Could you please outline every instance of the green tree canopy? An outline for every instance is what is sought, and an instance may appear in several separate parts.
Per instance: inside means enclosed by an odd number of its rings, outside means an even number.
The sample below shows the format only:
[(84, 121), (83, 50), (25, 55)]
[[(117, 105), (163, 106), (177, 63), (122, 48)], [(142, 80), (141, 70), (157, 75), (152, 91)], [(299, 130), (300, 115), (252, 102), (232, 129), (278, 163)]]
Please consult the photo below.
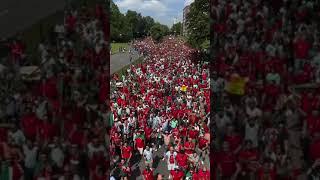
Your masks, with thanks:
[(163, 37), (168, 35), (169, 34), (169, 30), (168, 26), (160, 24), (161, 23), (154, 23), (156, 24), (152, 26), (150, 30), (151, 37), (155, 40), (158, 41), (160, 41)]
[(186, 21), (188, 33), (187, 38), (189, 44), (195, 48), (204, 50), (209, 48), (210, 43), (208, 43), (210, 39), (210, 30), (209, 9), (210, 11), (209, 1), (205, 0), (195, 0), (190, 6), (190, 12), (187, 14)]
[[(153, 26), (155, 26), (156, 23), (152, 17), (148, 16), (144, 17), (139, 13), (135, 11), (129, 10), (124, 14), (122, 14), (116, 4), (112, 1), (111, 0), (110, 5), (111, 16), (110, 19), (111, 41), (122, 42), (127, 42), (133, 39), (145, 37), (151, 35), (151, 30)], [(161, 30), (159, 34), (159, 35), (163, 36), (163, 34), (167, 35), (169, 31), (168, 27), (159, 23), (158, 23)], [(154, 32), (156, 32), (156, 29), (154, 29)]]
[(171, 27), (171, 30), (170, 30), (172, 34), (177, 34), (175, 35), (182, 34), (182, 24), (183, 23), (179, 22), (175, 24)]

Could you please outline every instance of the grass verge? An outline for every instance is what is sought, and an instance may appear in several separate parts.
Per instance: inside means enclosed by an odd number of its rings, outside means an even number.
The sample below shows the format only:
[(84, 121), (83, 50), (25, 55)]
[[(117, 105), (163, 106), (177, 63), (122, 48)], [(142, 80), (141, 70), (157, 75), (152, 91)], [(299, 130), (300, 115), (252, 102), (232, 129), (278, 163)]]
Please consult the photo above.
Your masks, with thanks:
[(119, 52), (119, 49), (120, 47), (128, 49), (129, 46), (128, 43), (111, 43), (111, 54), (115, 54)]

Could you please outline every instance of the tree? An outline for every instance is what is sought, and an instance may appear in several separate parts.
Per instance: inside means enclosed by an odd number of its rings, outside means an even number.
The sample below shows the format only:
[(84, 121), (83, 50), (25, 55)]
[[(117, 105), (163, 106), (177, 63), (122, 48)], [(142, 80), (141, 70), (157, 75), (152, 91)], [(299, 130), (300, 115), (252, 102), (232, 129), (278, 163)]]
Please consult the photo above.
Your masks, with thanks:
[(152, 26), (156, 24), (155, 23), (154, 19), (149, 16), (145, 16), (147, 17), (143, 17), (143, 20), (145, 24), (145, 29), (144, 36), (148, 36), (148, 35), (150, 32)]
[(172, 32), (170, 33), (177, 35), (182, 34), (182, 24), (183, 23), (179, 22), (177, 23), (172, 26), (170, 31)]
[(195, 48), (204, 50), (205, 49), (209, 49), (209, 47), (210, 43), (208, 43), (210, 38), (210, 30), (209, 9), (210, 11), (209, 1), (205, 0), (195, 0), (190, 6), (190, 11), (187, 15), (186, 19), (187, 29), (188, 34), (187, 37), (188, 42), (191, 46)]
[(154, 40), (159, 41), (165, 36), (169, 34), (169, 30), (168, 26), (160, 24), (161, 23), (157, 23), (151, 27), (150, 32), (151, 36)]

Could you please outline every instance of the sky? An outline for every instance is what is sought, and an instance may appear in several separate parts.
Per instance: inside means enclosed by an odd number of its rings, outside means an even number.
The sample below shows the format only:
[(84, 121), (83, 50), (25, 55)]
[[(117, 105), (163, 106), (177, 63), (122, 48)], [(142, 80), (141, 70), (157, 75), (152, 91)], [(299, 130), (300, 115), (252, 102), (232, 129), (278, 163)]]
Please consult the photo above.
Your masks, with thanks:
[(169, 26), (170, 28), (176, 18), (177, 22), (182, 21), (183, 15), (183, 8), (187, 5), (191, 4), (194, 0), (114, 0), (115, 4), (117, 4), (117, 5), (122, 13), (126, 13), (128, 9), (129, 10), (133, 10), (137, 12), (142, 14), (142, 16), (150, 16), (156, 21)]

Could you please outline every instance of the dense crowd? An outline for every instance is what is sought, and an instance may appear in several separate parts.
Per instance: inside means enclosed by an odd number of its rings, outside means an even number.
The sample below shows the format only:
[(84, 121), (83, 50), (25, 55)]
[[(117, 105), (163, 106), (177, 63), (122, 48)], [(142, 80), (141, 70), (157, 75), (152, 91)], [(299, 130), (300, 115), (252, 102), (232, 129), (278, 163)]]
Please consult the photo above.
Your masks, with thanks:
[(214, 170), (211, 174), (212, 178), (227, 179), (248, 179), (293, 180), (301, 178), (318, 179), (320, 175), (320, 138), (319, 94), (318, 90), (319, 76), (319, 10), (320, 6), (319, 1), (297, 0), (272, 0), (268, 1), (258, 0), (241, 0), (237, 1), (213, 0), (211, 12), (213, 20), (214, 37), (213, 41), (214, 63), (211, 80), (214, 110), (212, 124), (214, 135), (211, 148), (212, 152), (211, 164)]
[[(107, 169), (109, 165), (107, 145), (107, 127), (108, 117), (106, 103), (109, 98), (108, 93), (109, 85), (108, 81), (109, 71), (105, 67), (109, 58), (109, 50), (107, 42), (109, 32), (108, 17), (102, 4), (95, 7), (84, 7), (66, 10), (64, 22), (55, 26), (49, 37), (45, 37), (39, 45), (38, 53), (40, 61), (38, 65), (26, 51), (25, 43), (20, 39), (9, 41), (8, 45), (9, 51), (6, 58), (0, 62), (5, 67), (1, 75), (3, 85), (1, 91), (1, 116), (0, 141), (0, 160), (1, 164), (0, 175), (0, 180), (55, 180), (78, 179), (103, 180), (107, 179)], [(21, 67), (30, 66), (38, 66), (40, 72), (36, 71), (31, 75), (24, 76)], [(14, 83), (20, 88), (15, 88)], [(4, 88), (11, 88), (10, 90)]]
[[(132, 171), (133, 167), (138, 164), (140, 173), (143, 178), (147, 180), (158, 179), (171, 179), (175, 180), (188, 179), (210, 179), (209, 152), (210, 133), (209, 129), (210, 117), (210, 100), (209, 77), (209, 68), (207, 64), (198, 64), (193, 62), (194, 56), (197, 52), (189, 47), (184, 42), (173, 37), (169, 37), (164, 39), (161, 43), (154, 43), (150, 37), (133, 43), (133, 47), (144, 56), (143, 63), (130, 66), (126, 74), (120, 75), (116, 74), (112, 77), (111, 84), (111, 103), (110, 103), (114, 124), (111, 130), (111, 143), (110, 150), (113, 158), (111, 161), (113, 170), (111, 174), (113, 178), (122, 179), (128, 179), (137, 178)], [(165, 169), (159, 167), (161, 163), (165, 164)], [(159, 157), (161, 162), (156, 164), (155, 162)]]

